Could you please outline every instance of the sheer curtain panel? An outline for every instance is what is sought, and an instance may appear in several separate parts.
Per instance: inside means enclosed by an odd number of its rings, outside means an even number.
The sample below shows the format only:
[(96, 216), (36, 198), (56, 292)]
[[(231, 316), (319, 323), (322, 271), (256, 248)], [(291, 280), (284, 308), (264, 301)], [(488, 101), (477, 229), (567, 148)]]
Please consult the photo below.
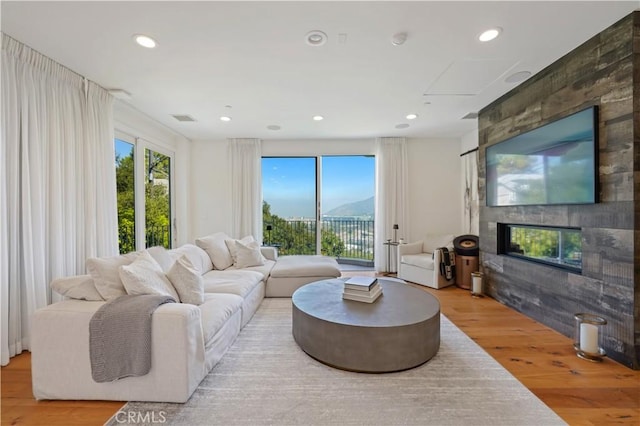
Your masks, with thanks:
[[(393, 239), (393, 225), (397, 223), (399, 230), (398, 238), (402, 235), (409, 235), (407, 215), (408, 173), (407, 167), (408, 163), (406, 138), (377, 138), (376, 143), (376, 189), (377, 193), (375, 211), (375, 269), (379, 272), (388, 271), (397, 264), (394, 258), (396, 252), (394, 247), (388, 247), (383, 244), (387, 239)], [(392, 265), (387, 264), (387, 249), (391, 249)]]
[(478, 150), (466, 153), (463, 157), (463, 164), (465, 176), (464, 211), (464, 232), (468, 234), (479, 235), (479, 207), (478, 184)]
[(88, 257), (118, 254), (116, 193), (113, 142), (112, 97), (102, 88), (2, 33), (1, 105), (0, 192), (0, 275), (1, 365), (7, 365), (10, 357), (30, 348), (30, 318), (35, 310), (58, 299), (48, 290), (52, 278), (85, 273), (85, 261)]
[(262, 204), (261, 139), (230, 139), (228, 148), (230, 156), (232, 199), (232, 233), (234, 237), (241, 238), (251, 234), (258, 242), (262, 242)]

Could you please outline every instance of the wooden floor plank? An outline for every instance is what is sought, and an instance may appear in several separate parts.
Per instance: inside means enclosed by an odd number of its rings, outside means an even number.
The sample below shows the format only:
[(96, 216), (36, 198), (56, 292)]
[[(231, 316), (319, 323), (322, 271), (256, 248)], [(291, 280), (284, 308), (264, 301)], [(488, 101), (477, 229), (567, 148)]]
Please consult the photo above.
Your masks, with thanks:
[[(472, 298), (469, 292), (454, 286), (438, 290), (413, 285), (436, 296), (440, 300), (442, 313), (493, 357), (546, 404), (571, 425), (640, 425), (640, 372), (631, 370), (607, 358), (601, 363), (592, 363), (578, 358), (572, 348), (572, 340), (512, 310), (490, 298)], [(1, 425), (102, 425), (124, 404), (120, 402), (104, 401), (35, 401), (32, 395), (29, 353), (24, 353), (12, 359), (10, 364), (1, 370), (2, 415)], [(345, 276), (373, 274), (358, 271), (344, 274)]]

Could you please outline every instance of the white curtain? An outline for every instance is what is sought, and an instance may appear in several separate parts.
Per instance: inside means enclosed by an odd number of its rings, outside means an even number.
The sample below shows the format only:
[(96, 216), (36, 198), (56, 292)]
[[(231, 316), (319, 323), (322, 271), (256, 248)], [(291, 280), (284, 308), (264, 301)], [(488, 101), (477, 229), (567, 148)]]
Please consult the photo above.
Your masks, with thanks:
[(463, 156), (463, 163), (465, 178), (464, 207), (464, 232), (467, 234), (479, 235), (479, 207), (478, 184), (478, 151), (476, 150), (468, 153)]
[(262, 242), (262, 184), (261, 161), (261, 139), (229, 139), (229, 146), (231, 173), (232, 207), (232, 237), (241, 238), (251, 234), (258, 242)]
[(34, 311), (58, 299), (48, 288), (52, 278), (85, 273), (85, 261), (88, 257), (118, 254), (116, 192), (113, 141), (112, 97), (103, 89), (10, 37), (2, 34), (1, 106), (0, 193), (0, 227), (1, 365), (7, 365), (10, 357), (30, 348), (30, 318)]
[[(375, 269), (380, 272), (389, 271), (396, 271), (397, 266), (395, 258), (396, 254), (395, 247), (389, 247), (383, 244), (388, 240), (394, 238), (393, 224), (398, 224), (397, 238), (409, 234), (407, 215), (408, 171), (407, 143), (405, 138), (377, 138), (376, 143), (376, 196), (375, 219)], [(391, 258), (390, 265), (388, 261), (387, 250), (390, 250)]]

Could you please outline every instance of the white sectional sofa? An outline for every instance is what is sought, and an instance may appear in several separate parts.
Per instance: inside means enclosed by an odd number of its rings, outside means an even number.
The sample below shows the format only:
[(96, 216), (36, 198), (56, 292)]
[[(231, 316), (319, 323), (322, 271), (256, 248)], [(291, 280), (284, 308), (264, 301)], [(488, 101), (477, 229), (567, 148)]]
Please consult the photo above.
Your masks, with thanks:
[(264, 297), (290, 297), (297, 288), (309, 282), (341, 276), (335, 259), (321, 256), (285, 256), (278, 258), (276, 250), (270, 247), (259, 247), (262, 259), (261, 264), (243, 267), (231, 256), (231, 266), (220, 240), (231, 240), (226, 235), (219, 233), (196, 241), (198, 245), (187, 244), (174, 250), (155, 248), (147, 250), (167, 275), (176, 259), (184, 255), (201, 277), (202, 296), (203, 302), (199, 304), (171, 303), (160, 305), (152, 316), (151, 368), (148, 374), (104, 383), (97, 383), (92, 379), (89, 343), (89, 324), (94, 313), (105, 303), (103, 278), (118, 280), (118, 267), (135, 262), (137, 252), (108, 259), (94, 259), (87, 265), (91, 274), (54, 280), (51, 287), (68, 299), (39, 310), (34, 314), (32, 324), (32, 370), (33, 392), (36, 399), (57, 399), (186, 402), (208, 372), (223, 356), (258, 308)]

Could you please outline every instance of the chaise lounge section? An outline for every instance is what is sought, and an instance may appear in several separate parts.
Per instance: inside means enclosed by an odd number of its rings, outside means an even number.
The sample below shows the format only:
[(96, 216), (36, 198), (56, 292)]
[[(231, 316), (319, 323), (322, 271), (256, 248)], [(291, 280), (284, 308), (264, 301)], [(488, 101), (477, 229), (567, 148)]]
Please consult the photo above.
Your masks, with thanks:
[[(199, 304), (169, 303), (159, 306), (152, 315), (151, 368), (146, 376), (128, 377), (112, 382), (98, 383), (93, 380), (89, 347), (89, 324), (95, 312), (108, 302), (103, 295), (105, 277), (111, 280), (112, 289), (118, 287), (118, 267), (134, 264), (137, 252), (107, 259), (95, 259), (86, 263), (95, 267), (88, 268), (91, 274), (58, 279), (52, 282), (52, 288), (69, 299), (37, 310), (32, 321), (32, 380), (35, 399), (78, 399), (79, 400), (155, 401), (181, 403), (187, 401), (202, 379), (220, 360), (235, 340), (241, 329), (249, 322), (265, 297), (291, 297), (293, 291), (306, 283), (341, 276), (336, 260), (325, 256), (285, 256), (278, 258), (276, 250), (270, 247), (258, 247), (246, 240), (234, 240), (220, 232), (196, 241), (197, 245), (187, 244), (172, 251), (159, 248), (146, 250), (166, 275), (181, 256), (185, 256), (200, 278), (204, 301)], [(242, 245), (251, 246), (255, 259), (260, 252), (260, 264), (246, 266), (229, 252), (232, 261), (224, 270), (215, 268), (228, 263), (220, 241), (225, 241), (233, 247), (236, 241), (246, 241)], [(215, 242), (216, 250), (205, 242)]]

